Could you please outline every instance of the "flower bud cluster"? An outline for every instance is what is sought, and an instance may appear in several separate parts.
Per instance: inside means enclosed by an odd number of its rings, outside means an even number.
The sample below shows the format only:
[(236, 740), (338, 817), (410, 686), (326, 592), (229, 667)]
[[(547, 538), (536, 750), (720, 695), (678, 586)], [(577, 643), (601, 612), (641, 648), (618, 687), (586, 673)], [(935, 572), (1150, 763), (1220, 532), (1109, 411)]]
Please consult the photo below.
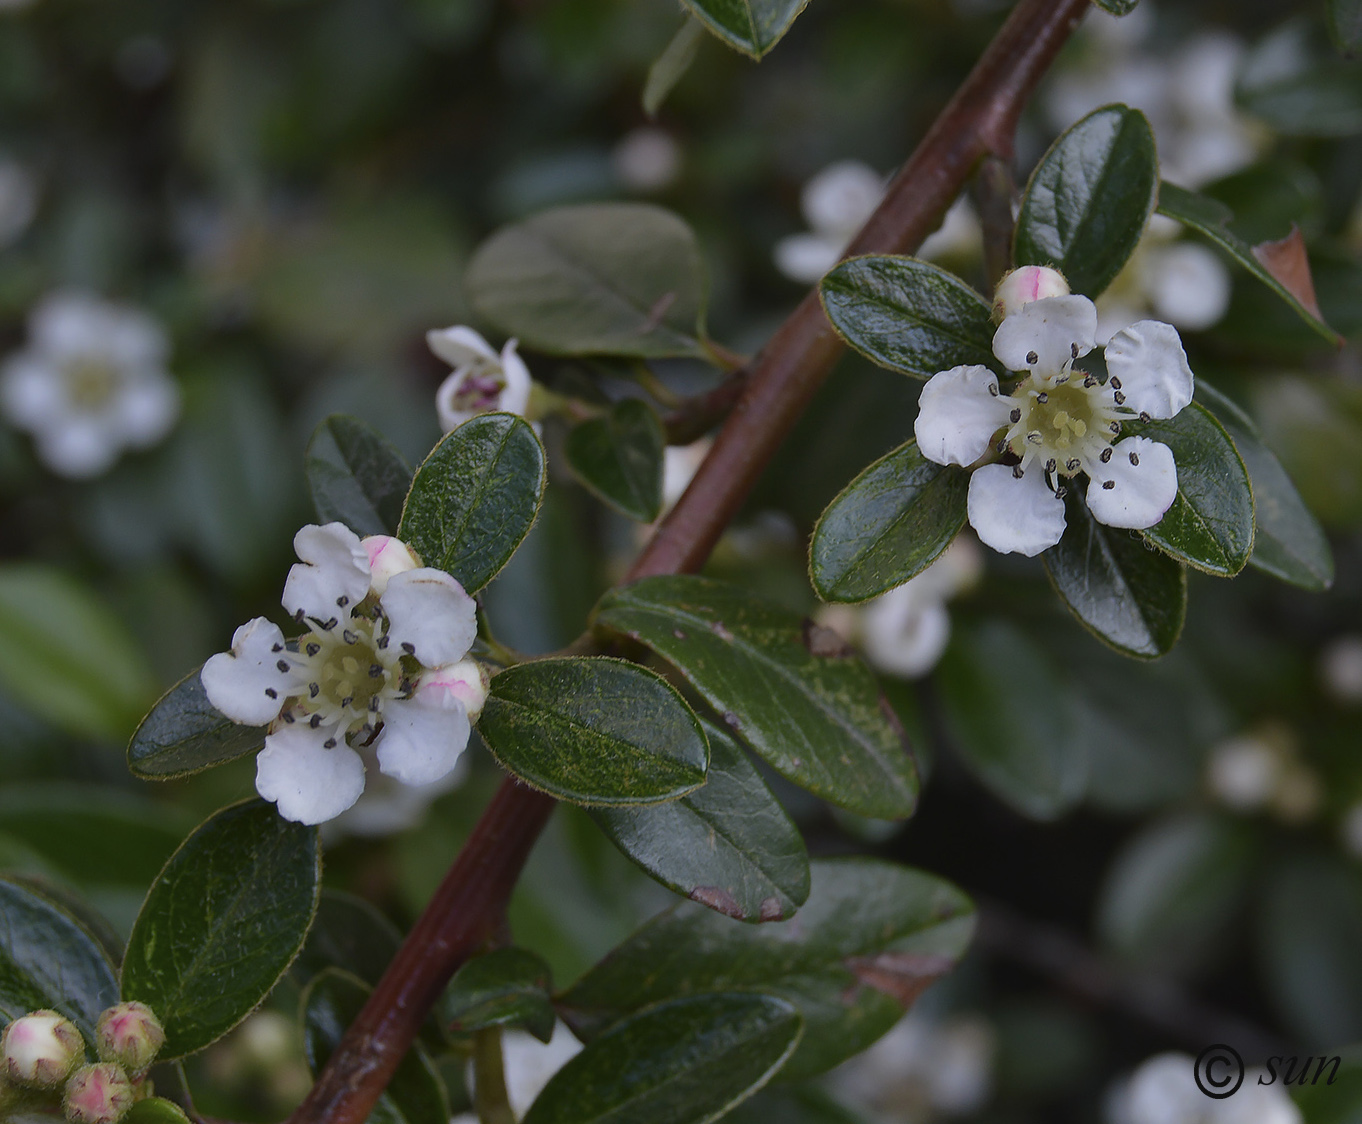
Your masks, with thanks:
[(0, 1105), (5, 1109), (22, 1104), (55, 1109), (58, 1103), (70, 1124), (118, 1124), (135, 1102), (151, 1095), (151, 1086), (145, 1075), (165, 1041), (165, 1031), (150, 1008), (136, 1001), (119, 1003), (101, 1013), (97, 1023), (95, 1049), (100, 1062), (86, 1064), (86, 1043), (76, 1025), (54, 1010), (37, 1010), (12, 1021), (0, 1037)]

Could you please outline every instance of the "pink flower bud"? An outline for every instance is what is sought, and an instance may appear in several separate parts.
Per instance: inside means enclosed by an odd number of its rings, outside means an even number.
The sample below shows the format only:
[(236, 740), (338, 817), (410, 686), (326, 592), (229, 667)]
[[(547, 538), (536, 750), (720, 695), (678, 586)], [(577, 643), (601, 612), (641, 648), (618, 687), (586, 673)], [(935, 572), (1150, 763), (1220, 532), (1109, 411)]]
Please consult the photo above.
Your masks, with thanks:
[(998, 322), (1017, 312), (1027, 304), (1040, 299), (1069, 295), (1071, 290), (1063, 275), (1053, 268), (1038, 266), (1024, 266), (1011, 271), (1002, 278), (997, 287), (993, 307), (993, 316)]
[(164, 1030), (150, 1008), (143, 1003), (132, 1001), (118, 1004), (106, 1010), (100, 1015), (97, 1026), (96, 1047), (102, 1061), (116, 1063), (133, 1075), (141, 1074), (149, 1067), (165, 1041)]
[(134, 1087), (121, 1067), (116, 1064), (107, 1062), (80, 1067), (71, 1077), (64, 1090), (63, 1106), (67, 1119), (72, 1124), (116, 1124), (132, 1106), (136, 1098)]
[(422, 567), (421, 561), (407, 544), (394, 537), (382, 535), (367, 536), (361, 541), (369, 557), (372, 591), (380, 597), (385, 592), (389, 579), (399, 573)]
[(53, 1087), (60, 1084), (83, 1056), (84, 1044), (80, 1033), (72, 1023), (54, 1011), (40, 1010), (23, 1016), (10, 1023), (0, 1041), (5, 1077), (18, 1084), (37, 1087)]
[(490, 677), (486, 668), (473, 659), (465, 659), (454, 663), (433, 669), (422, 676), (418, 684), (417, 695), (424, 697), (431, 697), (438, 693), (448, 694), (462, 702), (470, 722), (476, 722), (482, 711), (489, 689)]

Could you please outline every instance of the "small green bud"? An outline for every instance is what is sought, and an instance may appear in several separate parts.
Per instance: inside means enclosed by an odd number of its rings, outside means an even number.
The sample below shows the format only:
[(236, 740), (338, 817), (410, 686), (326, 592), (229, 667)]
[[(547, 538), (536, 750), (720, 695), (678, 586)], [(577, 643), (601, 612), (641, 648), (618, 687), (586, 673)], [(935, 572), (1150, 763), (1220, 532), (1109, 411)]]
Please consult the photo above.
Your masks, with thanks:
[(64, 1090), (63, 1109), (70, 1124), (117, 1124), (132, 1106), (136, 1098), (132, 1083), (119, 1065), (105, 1062), (81, 1067), (71, 1076)]
[(131, 1075), (140, 1075), (150, 1066), (165, 1041), (165, 1032), (151, 1009), (143, 1003), (132, 1001), (118, 1004), (104, 1011), (97, 1022), (96, 1048), (101, 1061), (119, 1064)]
[(79, 1031), (70, 1021), (52, 1010), (39, 1010), (20, 1017), (9, 1024), (0, 1040), (0, 1053), (3, 1057), (4, 1076), (11, 1082), (31, 1087), (48, 1088), (60, 1085), (83, 1056), (84, 1043)]

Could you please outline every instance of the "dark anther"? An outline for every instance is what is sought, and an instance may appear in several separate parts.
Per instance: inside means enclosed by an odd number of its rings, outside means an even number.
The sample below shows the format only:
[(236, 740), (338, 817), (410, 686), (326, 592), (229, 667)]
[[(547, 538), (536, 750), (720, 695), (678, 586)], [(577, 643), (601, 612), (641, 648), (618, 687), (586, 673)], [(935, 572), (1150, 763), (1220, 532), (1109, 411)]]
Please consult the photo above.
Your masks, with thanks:
[(1045, 470), (1048, 473), (1054, 473), (1057, 467), (1057, 462), (1055, 458), (1051, 458), (1046, 461)]
[(294, 614), (295, 621), (302, 623), (305, 615), (303, 609), (299, 608)]
[(277, 653), (285, 649), (282, 644), (277, 643), (272, 646), (271, 650), (273, 653)]
[(290, 670), (289, 665), (284, 659), (277, 660), (276, 666), (280, 672), (286, 673)]
[(1066, 463), (1066, 468), (1070, 473), (1077, 471), (1081, 465), (1081, 461), (1077, 458), (1071, 458)]
[(1048, 401), (1048, 393), (1042, 392), (1037, 395), (1037, 399), (1036, 399), (1039, 404), (1046, 404)]
[(1139, 415), (1139, 420), (1142, 422), (1147, 423), (1152, 420), (1151, 415), (1147, 412), (1142, 411)]
[(1021, 412), (1020, 408), (1014, 408), (1009, 415), (1011, 423), (1015, 424), (1021, 420)]
[(287, 724), (293, 724), (295, 721), (295, 717), (291, 712), (285, 711), (281, 716), (282, 720)]
[(1032, 443), (1038, 445), (1042, 443), (1042, 434), (1038, 431), (1030, 431), (1027, 435), (1027, 440)]
[(368, 708), (371, 712), (377, 713), (380, 707), (380, 701), (378, 696), (372, 696), (369, 701)]
[(337, 743), (336, 738), (332, 737), (323, 742), (324, 748), (331, 749), (336, 747)]
[(1079, 357), (1080, 348), (1077, 342), (1073, 342), (1071, 345), (1071, 358), (1075, 359)]
[(1099, 458), (1102, 463), (1108, 463), (1111, 459), (1114, 451), (1109, 447), (1102, 450)]
[(1008, 446), (1007, 438), (1000, 439), (995, 447), (995, 451), (1001, 454), (1005, 452)]
[(370, 678), (381, 678), (384, 670), (381, 664), (376, 663), (370, 664), (369, 673)]
[(350, 600), (347, 595), (338, 596), (336, 603), (339, 608), (344, 608), (348, 605)]
[(1028, 352), (1026, 356), (1026, 362), (1029, 366), (1033, 366), (1037, 364), (1039, 359), (1038, 353), (1034, 350)]
[(347, 629), (343, 631), (343, 639), (346, 644), (353, 645), (357, 644), (359, 638), (357, 633), (351, 630)]
[(1066, 497), (1068, 490), (1066, 486), (1060, 486), (1055, 490), (1054, 494), (1057, 499), (1063, 499)]
[(277, 691), (273, 688), (266, 688), (265, 693), (269, 698), (273, 699), (277, 699), (278, 697)]
[(1132, 466), (1139, 466), (1139, 454), (1133, 451), (1129, 453), (1129, 461)]
[(332, 617), (326, 621), (321, 623), (322, 629), (328, 631), (334, 628), (338, 623), (338, 618)]
[(341, 700), (341, 704), (342, 708), (348, 707), (354, 702), (353, 696), (346, 696)]
[(321, 716), (318, 714), (313, 714), (310, 718), (308, 723), (311, 728), (315, 729), (319, 728), (321, 721)]
[(1119, 434), (1121, 430), (1120, 422), (1115, 421), (1109, 422), (1109, 431), (1114, 434)]
[(1103, 490), (1112, 490), (1115, 486), (1115, 480), (1106, 480), (1102, 485)]
[(315, 682), (309, 683), (309, 697), (315, 698), (319, 695), (320, 689), (319, 683)]
[(989, 392), (991, 396), (996, 397), (999, 395), (999, 389), (996, 384), (990, 383), (989, 386)]
[(1115, 376), (1111, 376), (1108, 380), (1108, 385), (1114, 390), (1119, 390), (1122, 388), (1122, 384), (1119, 378)]
[(1013, 465), (1013, 477), (1020, 480), (1024, 475), (1024, 471), (1021, 464)]
[(1114, 392), (1114, 401), (1119, 406), (1124, 404), (1126, 397), (1120, 390)]
[(315, 642), (309, 642), (305, 647), (307, 655), (314, 656), (318, 654), (320, 650), (320, 645)]
[(386, 634), (377, 641), (377, 647), (381, 650), (386, 649), (389, 644), (389, 637)]
[(415, 648), (413, 643), (409, 642), (404, 642), (401, 646), (404, 652), (409, 655), (415, 655)]
[(1091, 374), (1087, 374), (1084, 379), (1084, 383), (1083, 384), (1085, 388), (1090, 388), (1097, 384), (1097, 377)]

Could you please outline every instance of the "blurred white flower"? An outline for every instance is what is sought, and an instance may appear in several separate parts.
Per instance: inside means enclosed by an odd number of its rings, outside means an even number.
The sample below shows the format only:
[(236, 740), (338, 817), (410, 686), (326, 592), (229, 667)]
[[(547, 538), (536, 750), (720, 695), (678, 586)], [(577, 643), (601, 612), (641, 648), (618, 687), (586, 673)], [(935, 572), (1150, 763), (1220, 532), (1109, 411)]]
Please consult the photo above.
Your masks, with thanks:
[(668, 131), (654, 126), (642, 126), (632, 130), (623, 137), (610, 154), (616, 174), (623, 185), (637, 192), (659, 192), (674, 183), (681, 170), (682, 155), (680, 146)]
[(0, 408), (13, 425), (33, 433), (39, 457), (56, 473), (77, 478), (91, 478), (109, 469), (123, 449), (148, 447), (166, 434), (178, 416), (180, 401), (178, 387), (165, 370), (169, 343), (160, 325), (144, 312), (70, 290), (50, 295), (29, 315), (29, 348), (9, 358), (0, 371)]
[(1362, 635), (1350, 634), (1339, 637), (1328, 644), (1319, 656), (1319, 670), (1324, 688), (1338, 703), (1351, 706), (1362, 703)]
[(1277, 749), (1257, 737), (1242, 734), (1220, 743), (1211, 750), (1207, 765), (1207, 783), (1211, 792), (1220, 802), (1237, 811), (1253, 811), (1265, 806), (1275, 791), (1282, 771), (1283, 762)]
[[(523, 1118), (535, 1099), (556, 1073), (582, 1049), (582, 1045), (562, 1022), (557, 1022), (550, 1043), (545, 1044), (524, 1031), (512, 1030), (504, 1033), (502, 1042), (504, 1075), (508, 1099), (517, 1119)], [(454, 1116), (449, 1124), (479, 1124), (476, 1115), (469, 1113)], [(466, 1073), (470, 1092), (474, 1090), (475, 1082), (471, 1062)]]
[(9, 246), (28, 228), (36, 212), (38, 199), (38, 187), (36, 179), (26, 167), (12, 159), (0, 157), (0, 247)]
[(1106, 1111), (1107, 1124), (1302, 1124), (1303, 1117), (1284, 1089), (1280, 1077), (1271, 1084), (1258, 1084), (1259, 1076), (1267, 1080), (1266, 1070), (1248, 1069), (1237, 1092), (1222, 1099), (1208, 1098), (1197, 1086), (1194, 1073), (1195, 1059), (1184, 1053), (1171, 1052), (1154, 1056), (1142, 1064), (1108, 1096)]
[(664, 452), (663, 475), (663, 512), (670, 510), (676, 503), (689, 485), (699, 467), (711, 449), (713, 442), (711, 438), (705, 437), (685, 446), (667, 446)]
[(861, 161), (845, 160), (826, 166), (804, 185), (801, 195), (801, 210), (811, 231), (784, 237), (773, 247), (776, 268), (791, 281), (812, 284), (836, 264), (847, 246), (876, 208), (883, 197), (885, 184), (881, 175)]
[(516, 352), (517, 340), (508, 340), (499, 355), (477, 331), (465, 326), (454, 326), (444, 329), (427, 331), (426, 339), (431, 351), (454, 368), (437, 390), (436, 406), (443, 431), (449, 432), (478, 414), (491, 411), (503, 411), (524, 416), (530, 400), (532, 380), (528, 369)]
[(982, 247), (982, 225), (968, 197), (963, 194), (947, 211), (939, 228), (925, 239), (914, 256), (926, 260), (933, 261), (972, 254), (977, 256)]

